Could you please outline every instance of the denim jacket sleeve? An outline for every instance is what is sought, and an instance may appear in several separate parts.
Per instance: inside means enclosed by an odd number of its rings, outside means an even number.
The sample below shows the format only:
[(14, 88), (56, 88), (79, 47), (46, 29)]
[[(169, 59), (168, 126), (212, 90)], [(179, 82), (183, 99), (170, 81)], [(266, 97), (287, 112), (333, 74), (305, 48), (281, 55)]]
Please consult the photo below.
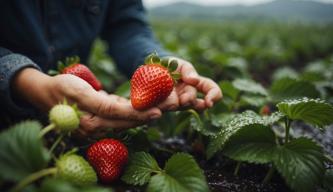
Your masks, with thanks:
[(0, 47), (0, 106), (3, 107), (5, 111), (18, 115), (23, 115), (31, 113), (31, 109), (28, 107), (24, 107), (16, 102), (15, 103), (14, 98), (11, 92), (11, 83), (15, 75), (22, 69), (28, 67), (32, 67), (40, 70), (38, 66), (31, 60), (27, 57), (20, 54), (13, 53), (9, 50), (5, 48)]
[(109, 44), (109, 53), (113, 58), (121, 71), (130, 76), (136, 68), (143, 63), (146, 56), (155, 51), (161, 56), (170, 56), (170, 53), (166, 52), (154, 38), (152, 31), (147, 21), (146, 14), (141, 0), (122, 0), (120, 1), (112, 1), (109, 8), (108, 14), (104, 28), (102, 32), (102, 38), (106, 40)]

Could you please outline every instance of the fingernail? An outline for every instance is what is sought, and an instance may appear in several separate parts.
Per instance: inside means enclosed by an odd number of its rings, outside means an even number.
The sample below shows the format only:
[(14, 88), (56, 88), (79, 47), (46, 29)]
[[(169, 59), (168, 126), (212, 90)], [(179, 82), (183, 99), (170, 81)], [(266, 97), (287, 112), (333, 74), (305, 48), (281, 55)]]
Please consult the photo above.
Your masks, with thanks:
[(152, 119), (156, 119), (160, 118), (161, 115), (159, 114), (153, 114), (150, 116), (150, 119), (154, 120)]
[(177, 106), (176, 105), (172, 105), (168, 107), (168, 110), (173, 110), (177, 109)]
[(188, 77), (192, 78), (196, 78), (197, 74), (194, 72), (190, 72), (192, 73), (189, 73)]

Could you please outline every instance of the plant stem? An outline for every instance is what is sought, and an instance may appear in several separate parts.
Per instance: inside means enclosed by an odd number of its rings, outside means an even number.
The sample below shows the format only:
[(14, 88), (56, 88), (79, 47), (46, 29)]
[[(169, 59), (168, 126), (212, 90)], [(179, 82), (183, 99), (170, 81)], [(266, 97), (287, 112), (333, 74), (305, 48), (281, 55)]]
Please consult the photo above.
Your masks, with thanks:
[(52, 130), (56, 127), (55, 124), (52, 123), (50, 124), (46, 127), (40, 131), (39, 135), (40, 139), (42, 137), (47, 133)]
[(234, 176), (237, 176), (241, 165), (241, 163), (242, 162), (238, 161), (236, 167), (234, 171)]
[(44, 169), (34, 173), (28, 176), (19, 182), (11, 191), (12, 192), (17, 192), (22, 191), (22, 189), (33, 182), (43, 177), (49, 175), (58, 173), (57, 172), (57, 168), (53, 167), (53, 168)]
[(290, 126), (291, 122), (288, 118), (285, 118), (285, 133), (286, 131), (285, 136), (285, 143), (284, 141), (285, 144), (288, 143), (289, 139)]
[(50, 149), (49, 151), (50, 155), (56, 147), (61, 141), (64, 135), (62, 133), (53, 144)]
[(275, 171), (275, 167), (272, 165), (268, 171), (263, 181), (263, 184), (267, 184), (272, 178)]

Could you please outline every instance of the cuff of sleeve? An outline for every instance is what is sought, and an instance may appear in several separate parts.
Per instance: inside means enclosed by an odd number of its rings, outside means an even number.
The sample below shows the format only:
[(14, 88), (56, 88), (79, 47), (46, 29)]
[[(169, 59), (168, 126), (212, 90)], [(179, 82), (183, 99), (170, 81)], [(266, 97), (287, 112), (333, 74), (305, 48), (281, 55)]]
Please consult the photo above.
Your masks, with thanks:
[(18, 54), (9, 54), (5, 56), (0, 58), (0, 94), (1, 102), (5, 108), (5, 110), (16, 115), (20, 116), (31, 115), (31, 113), (35, 113), (33, 108), (28, 106), (24, 106), (24, 104), (19, 104), (19, 102), (15, 101), (14, 98), (11, 93), (11, 83), (13, 78), (18, 72), (24, 68), (29, 67), (35, 68), (36, 69), (41, 70), (32, 60), (22, 55)]

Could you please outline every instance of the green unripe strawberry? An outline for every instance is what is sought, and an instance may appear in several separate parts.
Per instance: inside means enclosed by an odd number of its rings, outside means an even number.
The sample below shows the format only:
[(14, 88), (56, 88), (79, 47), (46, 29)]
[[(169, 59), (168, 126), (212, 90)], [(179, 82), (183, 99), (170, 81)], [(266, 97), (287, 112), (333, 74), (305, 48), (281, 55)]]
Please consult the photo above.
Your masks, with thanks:
[(75, 106), (73, 106), (73, 107), (66, 104), (58, 104), (53, 107), (50, 112), (49, 115), (50, 122), (54, 124), (56, 127), (58, 129), (65, 132), (69, 132), (74, 130), (79, 127), (80, 120), (79, 116), (80, 116)]
[(69, 154), (63, 156), (57, 161), (56, 166), (58, 170), (57, 174), (60, 178), (78, 185), (91, 185), (96, 183), (97, 182), (97, 178), (96, 174), (94, 170), (86, 160), (82, 157), (78, 155), (73, 154)]

